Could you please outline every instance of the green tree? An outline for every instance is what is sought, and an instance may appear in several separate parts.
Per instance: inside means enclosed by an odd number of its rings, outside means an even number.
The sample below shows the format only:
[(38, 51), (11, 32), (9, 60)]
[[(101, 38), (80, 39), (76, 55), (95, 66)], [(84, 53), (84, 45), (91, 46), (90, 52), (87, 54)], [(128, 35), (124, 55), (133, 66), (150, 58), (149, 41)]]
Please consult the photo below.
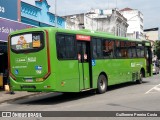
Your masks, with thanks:
[(158, 59), (160, 59), (160, 40), (157, 40), (154, 44), (154, 54), (157, 55)]

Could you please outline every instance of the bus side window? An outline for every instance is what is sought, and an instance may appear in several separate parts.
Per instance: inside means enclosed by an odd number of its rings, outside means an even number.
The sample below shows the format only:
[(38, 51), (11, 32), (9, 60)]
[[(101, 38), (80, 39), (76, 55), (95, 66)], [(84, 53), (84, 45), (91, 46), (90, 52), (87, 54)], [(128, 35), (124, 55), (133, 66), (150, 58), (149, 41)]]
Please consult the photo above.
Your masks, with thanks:
[(93, 46), (93, 57), (96, 58), (97, 58), (96, 46)]
[(93, 38), (92, 43), (93, 49), (92, 47), (93, 51), (92, 49), (93, 58), (103, 58), (102, 45), (102, 40), (99, 38)]
[(108, 40), (104, 40), (103, 45), (103, 56), (106, 58), (113, 58), (114, 54), (113, 55), (114, 47), (114, 41)]
[(102, 48), (102, 43), (101, 39), (97, 39), (97, 56), (98, 58), (102, 58), (103, 57)]
[(118, 58), (122, 56), (121, 53), (120, 41), (116, 40), (118, 41), (115, 41), (115, 56)]
[(75, 48), (76, 49), (75, 45), (75, 41), (74, 36), (70, 35), (62, 34), (58, 34), (56, 37), (57, 52), (57, 55), (58, 59), (64, 59), (62, 60), (73, 59), (77, 59), (76, 53), (75, 50), (76, 52)]
[(128, 48), (128, 57), (130, 58), (134, 57), (133, 56), (131, 48)]
[(97, 58), (97, 52), (96, 43), (97, 42), (93, 43), (93, 58)]
[(121, 53), (122, 57), (128, 57), (128, 51), (125, 49), (121, 49)]
[(92, 54), (94, 59), (98, 58), (97, 57), (97, 52), (96, 43), (96, 39), (94, 37), (92, 40)]

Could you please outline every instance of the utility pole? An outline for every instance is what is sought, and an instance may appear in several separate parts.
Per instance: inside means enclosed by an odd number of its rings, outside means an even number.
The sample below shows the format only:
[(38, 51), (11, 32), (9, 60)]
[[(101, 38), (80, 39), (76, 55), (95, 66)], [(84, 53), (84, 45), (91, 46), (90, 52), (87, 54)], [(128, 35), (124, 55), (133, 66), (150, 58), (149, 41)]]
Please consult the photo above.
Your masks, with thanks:
[(116, 10), (117, 8), (117, 0), (116, 1)]
[(108, 1), (108, 10), (109, 8), (109, 0)]
[(57, 27), (57, 1), (55, 0), (55, 27)]

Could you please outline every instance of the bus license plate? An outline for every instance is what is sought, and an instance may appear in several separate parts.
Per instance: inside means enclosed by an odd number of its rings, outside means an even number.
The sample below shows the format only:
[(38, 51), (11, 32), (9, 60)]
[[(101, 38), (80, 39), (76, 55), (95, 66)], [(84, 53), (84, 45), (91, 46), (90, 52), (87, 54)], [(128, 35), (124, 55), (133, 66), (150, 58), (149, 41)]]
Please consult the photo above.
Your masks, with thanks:
[(26, 78), (25, 81), (28, 82), (33, 82), (33, 79), (31, 78)]

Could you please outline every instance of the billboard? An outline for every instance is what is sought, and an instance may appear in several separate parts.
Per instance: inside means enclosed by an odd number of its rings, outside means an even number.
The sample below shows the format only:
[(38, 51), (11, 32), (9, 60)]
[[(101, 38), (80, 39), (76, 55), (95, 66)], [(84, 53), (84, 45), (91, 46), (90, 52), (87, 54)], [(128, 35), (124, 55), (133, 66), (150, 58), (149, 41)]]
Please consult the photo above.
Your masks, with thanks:
[(3, 41), (7, 42), (8, 36), (11, 32), (18, 30), (33, 27), (31, 25), (25, 24), (18, 22), (5, 19), (1, 18), (0, 19), (0, 40)]
[(146, 39), (156, 41), (156, 40), (160, 40), (159, 37), (159, 28), (157, 27), (155, 28), (145, 29), (144, 31)]
[(0, 0), (0, 17), (7, 18), (7, 19), (16, 20), (17, 22), (19, 15), (20, 17), (20, 9), (19, 11), (20, 7), (20, 0)]

